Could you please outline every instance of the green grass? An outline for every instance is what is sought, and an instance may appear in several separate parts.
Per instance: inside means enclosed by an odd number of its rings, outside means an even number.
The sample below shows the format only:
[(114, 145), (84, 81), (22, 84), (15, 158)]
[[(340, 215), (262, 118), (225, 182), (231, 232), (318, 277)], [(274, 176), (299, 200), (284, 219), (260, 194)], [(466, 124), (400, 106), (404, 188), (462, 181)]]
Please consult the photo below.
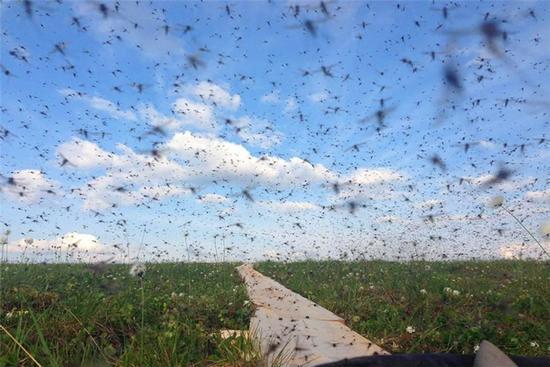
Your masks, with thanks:
[[(222, 340), (217, 333), (222, 329), (247, 329), (252, 309), (247, 303), (246, 292), (234, 269), (237, 264), (149, 264), (143, 280), (144, 308), (142, 304), (141, 279), (128, 275), (129, 265), (115, 265), (95, 274), (84, 265), (4, 265), (0, 282), (0, 323), (44, 366), (119, 366), (258, 365), (258, 350), (250, 339), (244, 338)], [(257, 265), (258, 270), (343, 317), (351, 327), (392, 352), (441, 352), (470, 353), (481, 340), (488, 339), (509, 353), (536, 356), (550, 354), (550, 317), (550, 264), (518, 261), (413, 263), (311, 261), (289, 264), (265, 262)], [(0, 329), (0, 366), (33, 366), (33, 362), (7, 334)], [(415, 333), (406, 332), (408, 326), (414, 327)]]
[[(141, 327), (141, 280), (128, 274), (129, 266), (114, 265), (101, 274), (94, 274), (83, 265), (8, 265), (4, 270), (1, 290), (0, 321), (43, 366), (84, 366), (88, 364), (126, 366), (180, 366), (213, 364), (246, 364), (241, 351), (253, 352), (251, 343), (243, 338), (222, 341), (218, 334), (220, 329), (247, 329), (251, 308), (244, 303), (247, 299), (245, 290), (234, 270), (235, 264), (150, 264), (143, 279), (144, 295), (144, 328)], [(26, 360), (23, 365), (33, 365), (7, 335), (0, 331), (0, 366), (15, 366)], [(142, 339), (144, 348), (140, 348)]]
[[(289, 264), (273, 263), (262, 263), (256, 268), (260, 271), (344, 318), (348, 326), (393, 353), (434, 352), (473, 353), (475, 346), (486, 338), (510, 354), (537, 356), (550, 355), (550, 263), (510, 261), (478, 262), (417, 262), (408, 264), (384, 262), (317, 262), (309, 261)], [(415, 329), (413, 333), (406, 332), (409, 325)]]

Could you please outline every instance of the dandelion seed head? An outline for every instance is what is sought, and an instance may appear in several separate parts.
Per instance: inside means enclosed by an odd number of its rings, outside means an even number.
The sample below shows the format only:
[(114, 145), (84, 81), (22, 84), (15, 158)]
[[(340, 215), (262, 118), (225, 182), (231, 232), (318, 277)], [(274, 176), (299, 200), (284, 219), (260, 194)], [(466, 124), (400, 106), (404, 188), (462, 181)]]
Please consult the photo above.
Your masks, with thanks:
[(550, 237), (550, 221), (546, 221), (540, 225), (539, 230), (540, 234), (544, 237)]
[(496, 208), (501, 207), (504, 203), (504, 197), (500, 195), (499, 195), (492, 197), (489, 201), (488, 205), (492, 208)]
[(146, 268), (145, 264), (140, 263), (137, 263), (133, 264), (129, 272), (131, 276), (138, 277), (142, 278), (146, 270)]

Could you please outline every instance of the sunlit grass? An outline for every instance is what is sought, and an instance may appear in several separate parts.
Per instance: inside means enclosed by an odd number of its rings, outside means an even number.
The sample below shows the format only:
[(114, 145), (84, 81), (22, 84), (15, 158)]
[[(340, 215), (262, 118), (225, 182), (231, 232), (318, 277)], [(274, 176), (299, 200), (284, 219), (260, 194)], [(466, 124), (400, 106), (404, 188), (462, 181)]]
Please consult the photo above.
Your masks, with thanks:
[(379, 262), (340, 262), (332, 261), (320, 262), (308, 261), (298, 263), (284, 264), (271, 262), (259, 264), (258, 270), (343, 317), (348, 325), (391, 352), (438, 352), (473, 353), (476, 346), (484, 339), (489, 340), (510, 354), (525, 355), (548, 355), (550, 351), (550, 320), (547, 313), (550, 308), (550, 263), (513, 261), (475, 262), (425, 262), (403, 263)]
[[(235, 264), (150, 264), (143, 278), (144, 296), (144, 328), (141, 327), (141, 279), (128, 275), (129, 266), (112, 265), (103, 274), (94, 274), (83, 265), (9, 265), (4, 268), (2, 289), (0, 321), (35, 358), (45, 366), (79, 366), (88, 364), (126, 366), (184, 366), (196, 364), (244, 365), (251, 364), (256, 356), (251, 341), (239, 339), (238, 343), (221, 340), (219, 333), (220, 329), (247, 329), (251, 310), (245, 303), (247, 299), (246, 292), (234, 270)], [(34, 365), (5, 333), (0, 333), (1, 365), (7, 365)], [(238, 362), (236, 356), (250, 354)], [(144, 350), (140, 349), (143, 339)]]
[[(35, 366), (29, 354), (44, 366), (186, 366), (190, 365), (255, 366), (261, 364), (257, 343), (248, 335), (223, 339), (218, 332), (223, 329), (247, 330), (252, 310), (244, 288), (234, 269), (237, 264), (148, 264), (143, 280), (144, 307), (142, 308), (141, 279), (130, 275), (128, 265), (113, 265), (96, 274), (85, 265), (4, 265), (0, 293), (0, 323), (12, 336), (0, 330), (0, 366)], [(481, 340), (488, 339), (510, 354), (533, 355), (548, 355), (550, 322), (546, 312), (550, 307), (550, 263), (510, 261), (486, 262), (418, 262), (414, 263), (310, 261), (290, 264), (268, 262), (257, 264), (258, 270), (343, 317), (348, 325), (391, 352), (439, 352), (472, 353)]]

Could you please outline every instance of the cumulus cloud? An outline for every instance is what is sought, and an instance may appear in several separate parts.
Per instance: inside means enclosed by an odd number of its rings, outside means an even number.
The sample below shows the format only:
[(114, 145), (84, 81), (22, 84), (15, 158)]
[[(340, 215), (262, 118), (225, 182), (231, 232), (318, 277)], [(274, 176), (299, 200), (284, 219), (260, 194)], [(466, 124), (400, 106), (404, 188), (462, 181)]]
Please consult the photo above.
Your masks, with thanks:
[(191, 89), (191, 93), (201, 98), (202, 101), (207, 102), (211, 102), (216, 106), (220, 106), (232, 110), (236, 110), (240, 106), (241, 102), (241, 97), (237, 94), (231, 95), (227, 90), (220, 86), (216, 84), (206, 81), (202, 81)]
[(241, 145), (218, 138), (202, 136), (187, 131), (183, 133), (176, 133), (161, 149), (166, 152), (166, 157), (155, 157), (145, 154), (139, 154), (122, 144), (117, 145), (118, 153), (107, 152), (92, 142), (75, 138), (59, 147), (58, 152), (70, 159), (72, 164), (67, 168), (88, 169), (104, 169), (105, 173), (95, 177), (75, 193), (84, 200), (84, 208), (94, 210), (106, 209), (114, 205), (140, 204), (160, 200), (164, 198), (188, 195), (192, 186), (210, 185), (214, 181), (222, 181), (242, 186), (261, 185), (272, 187), (289, 187), (306, 183), (319, 183), (334, 178), (334, 174), (322, 165), (313, 165), (298, 157), (287, 159), (274, 156), (255, 157)]
[(318, 103), (326, 101), (329, 97), (329, 94), (325, 91), (319, 91), (321, 92), (314, 93), (308, 96), (308, 99), (313, 102)]
[(321, 164), (313, 165), (298, 157), (293, 157), (287, 160), (273, 156), (254, 157), (244, 146), (221, 139), (195, 135), (189, 132), (175, 134), (165, 146), (175, 158), (186, 161), (189, 174), (202, 181), (207, 181), (223, 179), (248, 185), (255, 184), (261, 184), (269, 186), (285, 186), (325, 181), (335, 175)]
[(121, 143), (117, 145), (118, 153), (107, 152), (94, 143), (74, 137), (71, 141), (61, 144), (58, 148), (58, 153), (66, 157), (70, 162), (69, 168), (89, 170), (94, 169), (105, 169), (105, 174), (91, 179), (83, 188), (75, 191), (78, 196), (84, 199), (84, 209), (101, 210), (116, 205), (123, 205), (145, 203), (159, 200), (163, 198), (189, 194), (189, 188), (170, 183), (184, 178), (186, 170), (180, 165), (165, 158), (136, 153), (131, 149)]
[[(219, 138), (188, 132), (176, 132), (160, 149), (165, 155), (157, 158), (147, 154), (139, 154), (121, 143), (117, 147), (118, 153), (107, 152), (92, 142), (75, 139), (61, 145), (57, 150), (68, 157), (77, 169), (104, 169), (106, 173), (95, 177), (75, 193), (84, 199), (84, 208), (94, 210), (106, 209), (114, 205), (146, 204), (169, 197), (181, 197), (191, 194), (193, 188), (204, 188), (210, 186), (215, 182), (222, 182), (240, 187), (261, 187), (282, 189), (309, 184), (325, 184), (343, 179), (347, 183), (339, 198), (360, 197), (372, 194), (373, 187), (382, 187), (382, 183), (395, 182), (403, 179), (403, 175), (387, 168), (367, 169), (359, 169), (342, 177), (320, 164), (313, 164), (299, 157), (283, 158), (276, 156), (254, 156), (242, 145)], [(317, 208), (311, 204), (302, 202), (266, 203), (274, 210), (289, 211), (311, 210)], [(212, 202), (224, 200), (219, 196), (213, 194), (203, 197), (202, 202)], [(379, 199), (390, 195), (385, 191), (377, 190), (374, 195)]]
[(219, 203), (223, 203), (227, 201), (226, 197), (222, 195), (210, 193), (206, 194), (199, 197), (199, 201), (202, 203), (214, 203), (218, 204)]
[(373, 199), (382, 200), (396, 197), (398, 193), (391, 186), (383, 184), (393, 183), (404, 180), (406, 177), (397, 171), (386, 168), (360, 168), (350, 173), (342, 178), (342, 188), (338, 195), (340, 199), (351, 200), (349, 199), (358, 200)]
[(320, 209), (318, 205), (308, 202), (300, 201), (302, 202), (292, 201), (263, 201), (259, 204), (268, 208), (278, 212), (291, 213), (311, 210), (315, 210)]
[(285, 100), (285, 105), (283, 109), (284, 112), (287, 113), (291, 113), (297, 110), (298, 108), (298, 102), (296, 98), (294, 97), (290, 97)]
[(2, 187), (2, 190), (8, 198), (25, 203), (30, 204), (38, 202), (47, 197), (58, 194), (60, 188), (58, 183), (46, 177), (45, 173), (39, 170), (29, 169), (14, 171), (11, 176), (13, 180), (13, 184), (9, 184)]
[(175, 117), (167, 116), (160, 112), (153, 106), (149, 104), (141, 104), (138, 108), (139, 115), (142, 119), (146, 121), (151, 125), (156, 127), (160, 127), (173, 130), (178, 128), (185, 122)]
[[(536, 179), (533, 177), (513, 177), (509, 179), (499, 183), (497, 188), (502, 191), (522, 191), (536, 182)], [(465, 181), (476, 186), (483, 186), (488, 184), (494, 180), (494, 176), (491, 174), (487, 174), (476, 177), (469, 177), (465, 178)]]
[(237, 133), (247, 144), (260, 147), (264, 149), (268, 149), (281, 143), (283, 139), (283, 134), (273, 129), (270, 123), (263, 119), (253, 119), (249, 116), (245, 116), (235, 120), (234, 124), (238, 129)]
[(278, 91), (273, 91), (269, 93), (264, 95), (260, 98), (261, 102), (274, 104), (279, 102), (280, 99)]
[(498, 252), (501, 257), (505, 259), (517, 259), (536, 258), (540, 257), (540, 249), (535, 245), (530, 245), (523, 243), (514, 244), (504, 245), (499, 248)]
[(547, 190), (535, 191), (530, 191), (525, 194), (525, 196), (526, 200), (536, 202), (541, 202), (545, 203), (550, 202), (550, 189), (545, 189)]
[(70, 89), (62, 89), (58, 92), (65, 97), (80, 100), (85, 102), (91, 107), (99, 111), (104, 112), (114, 118), (119, 120), (123, 120), (136, 121), (137, 117), (135, 113), (131, 110), (124, 110), (120, 108), (117, 104), (111, 101), (101, 97), (95, 96), (90, 96), (84, 93), (80, 92)]
[(277, 90), (276, 90), (264, 95), (260, 98), (261, 102), (269, 104), (277, 105), (281, 105), (283, 112), (288, 114), (294, 112), (298, 109), (298, 99), (294, 96), (287, 97), (285, 98), (280, 96), (280, 92)]
[(92, 142), (78, 138), (73, 138), (73, 139), (60, 145), (57, 150), (58, 154), (68, 160), (71, 166), (82, 169), (87, 169), (117, 165), (119, 161), (118, 157), (105, 151)]
[(431, 199), (415, 204), (414, 206), (421, 209), (427, 209), (438, 208), (442, 208), (444, 204), (442, 200), (436, 199)]
[(68, 232), (63, 235), (50, 239), (26, 237), (15, 241), (8, 246), (8, 250), (12, 256), (23, 256), (37, 260), (54, 260), (54, 256), (65, 261), (68, 260), (90, 260), (101, 254), (105, 254), (109, 252), (109, 248), (105, 245), (95, 236), (91, 234), (75, 232)]
[(379, 184), (391, 181), (401, 180), (405, 177), (400, 173), (391, 169), (383, 168), (370, 169), (362, 168), (355, 171), (346, 177), (345, 181), (349, 181), (357, 185), (368, 185)]
[(182, 122), (200, 129), (208, 130), (212, 130), (216, 128), (216, 124), (213, 110), (209, 105), (198, 102), (194, 102), (189, 99), (183, 97), (178, 99), (174, 102), (173, 107), (174, 111), (180, 115)]
[(148, 155), (138, 154), (123, 145), (119, 145), (120, 154), (114, 155), (113, 160), (116, 164), (107, 168), (105, 175), (97, 177), (87, 183), (86, 187), (79, 191), (79, 195), (84, 198), (84, 208), (92, 210), (102, 210), (115, 205), (146, 204), (169, 197), (182, 196), (191, 193), (190, 189), (180, 183), (186, 175), (186, 170), (180, 165), (165, 158), (155, 158)]
[(137, 119), (135, 113), (129, 110), (122, 110), (114, 103), (106, 99), (99, 97), (94, 96), (85, 99), (89, 102), (91, 107), (104, 112), (117, 119), (122, 119), (134, 121)]

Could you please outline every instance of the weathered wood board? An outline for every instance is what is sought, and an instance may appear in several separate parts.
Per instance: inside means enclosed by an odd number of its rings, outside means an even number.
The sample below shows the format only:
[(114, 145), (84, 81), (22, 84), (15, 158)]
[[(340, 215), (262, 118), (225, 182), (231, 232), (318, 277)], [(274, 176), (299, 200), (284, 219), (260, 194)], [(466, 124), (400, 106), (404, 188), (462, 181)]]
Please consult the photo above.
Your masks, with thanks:
[(255, 270), (250, 265), (246, 264), (238, 267), (237, 269), (246, 286), (251, 301), (256, 308), (255, 313), (251, 320), (250, 331), (260, 342), (263, 353), (269, 365), (298, 366), (312, 366), (354, 357), (381, 354), (389, 354), (380, 347), (346, 326), (343, 319), (324, 308), (286, 288), (277, 282), (263, 275)]

